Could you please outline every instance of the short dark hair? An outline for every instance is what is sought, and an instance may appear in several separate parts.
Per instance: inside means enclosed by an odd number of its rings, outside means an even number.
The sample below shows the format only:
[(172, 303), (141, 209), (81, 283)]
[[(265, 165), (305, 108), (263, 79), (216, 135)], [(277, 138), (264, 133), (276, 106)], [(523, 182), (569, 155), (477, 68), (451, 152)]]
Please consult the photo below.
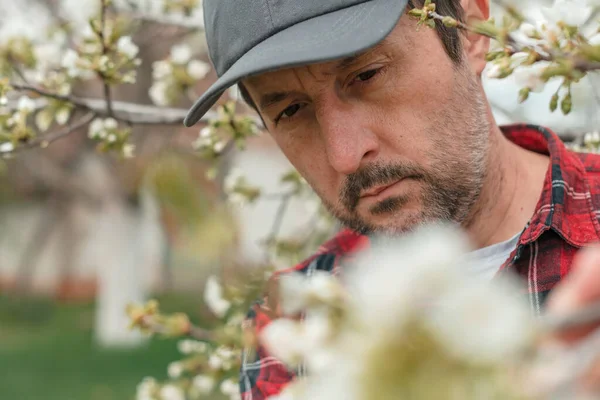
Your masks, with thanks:
[[(436, 30), (448, 56), (456, 64), (460, 64), (462, 60), (462, 48), (460, 34), (458, 29), (446, 27), (442, 22), (436, 19)], [(432, 0), (436, 5), (436, 10), (438, 14), (445, 16), (450, 16), (461, 22), (464, 22), (464, 11), (459, 0)], [(243, 83), (239, 81), (238, 86), (241, 97), (249, 106), (258, 111), (257, 107)], [(412, 8), (416, 5), (423, 6), (425, 0), (409, 0), (408, 4)]]

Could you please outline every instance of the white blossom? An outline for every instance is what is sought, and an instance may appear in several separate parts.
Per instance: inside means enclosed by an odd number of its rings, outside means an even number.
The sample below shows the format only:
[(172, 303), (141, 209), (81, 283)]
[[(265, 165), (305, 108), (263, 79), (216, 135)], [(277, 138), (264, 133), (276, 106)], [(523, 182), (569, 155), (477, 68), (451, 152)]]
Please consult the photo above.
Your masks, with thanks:
[(303, 328), (301, 324), (295, 321), (283, 318), (272, 321), (261, 332), (261, 339), (265, 346), (267, 351), (282, 362), (290, 366), (298, 365), (305, 357), (305, 347), (303, 343)]
[(135, 44), (130, 36), (121, 36), (117, 42), (117, 47), (118, 51), (126, 56), (130, 59), (136, 57), (139, 51), (139, 47)]
[(592, 14), (593, 9), (586, 0), (555, 0), (555, 1), (552, 7), (542, 7), (541, 11), (547, 20), (551, 23), (556, 24), (559, 22), (563, 22), (568, 25), (572, 26), (579, 27), (586, 23)]
[(220, 386), (220, 391), (225, 395), (230, 396), (234, 395), (239, 394), (239, 384), (237, 384), (234, 380), (230, 378), (223, 381)]
[(231, 303), (223, 297), (223, 292), (222, 287), (215, 276), (211, 276), (207, 281), (205, 288), (204, 295), (204, 299), (207, 305), (215, 315), (222, 318), (231, 306)]
[(467, 239), (455, 229), (445, 226), (423, 228), (399, 240), (379, 238), (373, 241), (371, 248), (356, 258), (355, 265), (348, 270), (347, 286), (349, 291), (348, 295), (355, 313), (363, 321), (364, 325), (378, 328), (372, 333), (374, 342), (378, 334), (384, 335), (400, 331), (411, 316), (434, 294), (439, 295), (450, 288), (461, 283), (464, 275), (455, 263), (469, 248)]
[(192, 384), (195, 388), (199, 390), (201, 394), (206, 394), (210, 393), (213, 389), (215, 385), (215, 379), (212, 377), (204, 375), (198, 375), (193, 378)]
[(69, 48), (65, 52), (63, 56), (62, 62), (61, 64), (63, 68), (67, 69), (67, 74), (72, 77), (78, 77), (83, 73), (78, 63), (79, 59), (79, 54), (74, 50)]
[(514, 78), (517, 85), (528, 88), (532, 91), (539, 93), (543, 91), (545, 87), (546, 83), (542, 78), (541, 75), (546, 67), (547, 67), (549, 63), (539, 62), (535, 64), (530, 66), (521, 66), (515, 69), (513, 73)]
[(123, 147), (122, 151), (123, 155), (123, 157), (128, 158), (133, 158), (134, 156), (135, 146), (134, 144), (126, 143)]
[(13, 151), (14, 149), (14, 145), (10, 142), (5, 142), (0, 144), (0, 153), (8, 153)]
[(29, 113), (35, 110), (35, 103), (33, 100), (26, 96), (21, 96), (18, 102), (18, 109), (22, 112)]
[(177, 386), (170, 384), (166, 384), (168, 385), (163, 386), (160, 391), (161, 400), (185, 400), (185, 395), (182, 389)]
[(171, 59), (174, 63), (179, 64), (186, 64), (190, 59), (192, 55), (191, 49), (189, 45), (185, 44), (179, 44), (171, 47)]
[(168, 374), (170, 378), (175, 379), (179, 378), (182, 374), (184, 370), (183, 365), (179, 362), (173, 362), (169, 364), (168, 369)]
[(8, 98), (5, 96), (0, 96), (0, 106), (5, 106), (8, 102)]
[(59, 124), (63, 125), (68, 121), (70, 114), (70, 109), (66, 108), (61, 108), (56, 114), (56, 122)]
[(113, 133), (112, 133), (107, 136), (107, 141), (110, 143), (115, 143), (117, 140), (117, 136)]
[(169, 100), (167, 96), (168, 83), (163, 81), (157, 81), (149, 88), (149, 95), (154, 104), (161, 106), (166, 106), (169, 104)]
[(118, 122), (113, 118), (109, 118), (111, 117), (104, 119), (104, 128), (109, 130), (116, 129), (118, 126)]
[(222, 140), (215, 143), (213, 148), (216, 153), (219, 153), (223, 151), (226, 145), (226, 142)]
[(154, 391), (158, 388), (157, 382), (154, 378), (146, 377), (138, 384), (136, 392), (136, 400), (152, 400)]
[(211, 69), (209, 64), (198, 60), (191, 60), (188, 64), (186, 70), (188, 74), (191, 78), (199, 80), (205, 78)]
[(220, 370), (223, 364), (223, 361), (221, 357), (215, 354), (211, 354), (209, 357), (208, 363), (209, 367), (213, 370)]
[(314, 274), (308, 277), (300, 273), (283, 274), (280, 279), (281, 297), (281, 301), (282, 311), (287, 315), (292, 315), (312, 305), (330, 304), (336, 301), (340, 300), (343, 292), (337, 280), (329, 273), (322, 271), (315, 271)]
[(531, 328), (532, 324), (530, 311), (519, 300), (514, 297), (519, 288), (509, 285), (506, 291), (497, 281), (492, 284), (484, 284), (479, 281), (461, 285), (441, 296), (435, 306), (425, 314), (425, 320), (438, 341), (445, 345), (446, 351), (468, 361), (488, 363), (497, 363), (516, 354), (523, 349), (531, 338), (532, 333)]
[(173, 71), (173, 70), (172, 66), (170, 62), (165, 60), (160, 60), (162, 61), (156, 61), (152, 64), (153, 72), (153, 78), (157, 80), (161, 80), (171, 75)]
[(202, 353), (206, 352), (207, 348), (207, 343), (189, 339), (185, 339), (178, 342), (178, 350), (183, 354)]

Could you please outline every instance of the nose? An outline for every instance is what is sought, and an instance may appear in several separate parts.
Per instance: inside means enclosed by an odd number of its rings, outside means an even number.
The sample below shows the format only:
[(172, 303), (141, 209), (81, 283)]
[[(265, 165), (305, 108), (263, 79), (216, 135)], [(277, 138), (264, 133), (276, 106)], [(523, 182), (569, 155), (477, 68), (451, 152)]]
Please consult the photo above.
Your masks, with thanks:
[(377, 157), (379, 150), (379, 141), (370, 126), (371, 122), (369, 116), (365, 114), (364, 107), (361, 111), (357, 106), (339, 101), (334, 103), (330, 103), (323, 107), (317, 112), (317, 116), (326, 153), (329, 163), (337, 172), (347, 175), (352, 174)]

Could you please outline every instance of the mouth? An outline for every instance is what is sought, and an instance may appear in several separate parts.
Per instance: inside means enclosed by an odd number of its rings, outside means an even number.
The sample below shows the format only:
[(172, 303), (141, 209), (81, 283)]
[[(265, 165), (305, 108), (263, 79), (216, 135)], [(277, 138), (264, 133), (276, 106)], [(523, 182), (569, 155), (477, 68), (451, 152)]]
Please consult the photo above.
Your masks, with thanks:
[(399, 183), (403, 181), (408, 178), (403, 178), (398, 180), (397, 180), (385, 185), (380, 185), (372, 188), (366, 191), (361, 195), (361, 199), (374, 198), (379, 197), (383, 197), (385, 196), (387, 191), (398, 184)]

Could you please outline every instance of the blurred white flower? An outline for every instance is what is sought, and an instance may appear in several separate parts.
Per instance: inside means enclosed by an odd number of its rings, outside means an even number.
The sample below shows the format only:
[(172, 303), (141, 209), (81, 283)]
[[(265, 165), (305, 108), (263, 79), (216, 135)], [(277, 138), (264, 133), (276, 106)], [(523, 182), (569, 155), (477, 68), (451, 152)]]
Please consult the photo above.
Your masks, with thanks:
[(88, 137), (94, 139), (98, 137), (99, 137), (100, 133), (104, 131), (104, 123), (102, 119), (98, 118), (96, 118), (90, 123), (88, 131)]
[(203, 138), (207, 138), (211, 136), (212, 134), (212, 130), (209, 126), (202, 128), (200, 131), (199, 136)]
[(173, 71), (173, 70), (172, 66), (170, 62), (165, 60), (160, 60), (162, 61), (156, 61), (152, 64), (153, 72), (153, 78), (157, 80), (160, 80), (165, 78), (171, 75)]
[(234, 381), (234, 380), (230, 378), (223, 381), (220, 386), (220, 390), (224, 395), (229, 396), (233, 396), (237, 394), (239, 394), (239, 384)]
[(203, 79), (209, 72), (211, 68), (209, 64), (198, 60), (192, 60), (188, 63), (187, 70), (188, 75), (191, 77), (198, 80)]
[(156, 380), (154, 378), (146, 377), (138, 384), (136, 392), (136, 400), (152, 400), (154, 397), (154, 393), (158, 387)]
[(295, 366), (302, 362), (305, 357), (305, 347), (303, 343), (304, 335), (303, 328), (301, 324), (295, 321), (288, 319), (283, 318), (272, 321), (261, 331), (261, 339), (264, 344), (267, 351), (279, 360), (289, 366)]
[(35, 103), (33, 100), (26, 96), (22, 96), (19, 100), (17, 106), (18, 110), (22, 112), (29, 113), (35, 110)]
[(335, 302), (342, 300), (343, 290), (337, 280), (329, 273), (322, 271), (315, 271), (310, 277), (300, 273), (283, 274), (280, 279), (281, 297), (281, 301), (282, 311), (287, 315), (293, 315), (308, 307), (323, 305), (330, 305)]
[(56, 114), (56, 122), (59, 124), (64, 125), (68, 120), (71, 112), (69, 108), (61, 108)]
[(213, 147), (213, 150), (217, 153), (221, 153), (224, 149), (226, 145), (226, 142), (222, 140), (217, 142), (216, 142)]
[(209, 367), (213, 370), (219, 370), (222, 368), (223, 362), (222, 358), (219, 356), (215, 354), (211, 354), (209, 357), (208, 363)]
[(577, 27), (581, 26), (587, 22), (592, 14), (593, 9), (589, 4), (587, 0), (555, 0), (555, 1), (552, 7), (542, 7), (541, 11), (545, 18), (551, 23), (556, 24), (559, 22), (563, 22), (568, 25)]
[(187, 355), (193, 353), (203, 353), (207, 350), (207, 346), (205, 342), (198, 341), (189, 339), (185, 339), (178, 342), (178, 350), (183, 354)]
[(14, 145), (10, 142), (5, 142), (1, 144), (0, 145), (0, 153), (8, 153), (13, 151), (14, 149)]
[(173, 63), (180, 64), (186, 64), (191, 58), (192, 54), (190, 46), (186, 44), (179, 44), (172, 47), (170, 55)]
[(116, 142), (117, 138), (117, 136), (113, 133), (112, 133), (108, 135), (107, 140), (109, 143), (113, 143)]
[(118, 126), (118, 122), (113, 118), (109, 117), (109, 118), (104, 119), (104, 127), (107, 129), (116, 129)]
[(75, 50), (69, 48), (65, 52), (63, 56), (61, 64), (63, 68), (67, 69), (67, 74), (72, 77), (78, 77), (82, 74), (82, 70), (78, 67), (79, 55)]
[(530, 66), (522, 66), (515, 68), (513, 74), (516, 84), (522, 87), (529, 88), (532, 92), (541, 93), (544, 89), (547, 83), (540, 77), (546, 67), (548, 66), (548, 63), (543, 62), (539, 62), (535, 64)]
[(215, 315), (222, 318), (231, 306), (231, 303), (223, 297), (223, 292), (222, 287), (215, 276), (212, 276), (208, 278), (205, 288), (204, 295), (204, 299), (207, 305)]
[(446, 351), (467, 361), (495, 364), (513, 356), (525, 346), (531, 338), (533, 323), (530, 311), (521, 300), (514, 297), (520, 291), (516, 285), (500, 285), (498, 281), (493, 284), (486, 284), (479, 282), (473, 282), (466, 285), (464, 284), (442, 295), (436, 303), (425, 315), (425, 321), (439, 342), (445, 345)]
[(185, 395), (182, 389), (176, 386), (171, 384), (166, 384), (168, 385), (163, 386), (160, 391), (161, 400), (185, 400)]
[(192, 383), (195, 388), (203, 394), (207, 394), (211, 392), (215, 385), (215, 379), (212, 377), (204, 375), (198, 375), (193, 378)]
[(197, 151), (206, 149), (207, 148), (212, 146), (212, 140), (209, 138), (203, 137), (199, 137), (193, 142), (192, 147)]
[(154, 104), (161, 106), (166, 106), (169, 104), (169, 100), (167, 96), (168, 83), (164, 81), (157, 81), (149, 88), (149, 95)]
[(183, 365), (179, 362), (173, 362), (169, 364), (168, 369), (168, 374), (170, 378), (175, 379), (179, 378), (182, 374), (184, 370)]
[(139, 47), (135, 44), (130, 36), (121, 36), (117, 42), (117, 47), (118, 51), (126, 56), (130, 59), (133, 59), (137, 55), (139, 51)]
[(133, 158), (134, 156), (135, 145), (133, 144), (128, 143), (124, 145), (122, 150), (123, 154), (123, 157), (128, 158)]
[(438, 296), (450, 288), (461, 284), (465, 275), (456, 265), (461, 256), (467, 252), (469, 247), (466, 237), (455, 229), (448, 226), (423, 227), (418, 231), (406, 236), (399, 240), (381, 238), (374, 240), (371, 248), (356, 258), (354, 267), (348, 270), (348, 278), (345, 285), (349, 291), (348, 296), (357, 315), (365, 326), (377, 327), (373, 333), (386, 335), (401, 331), (408, 318), (419, 312), (419, 308), (434, 295)]

